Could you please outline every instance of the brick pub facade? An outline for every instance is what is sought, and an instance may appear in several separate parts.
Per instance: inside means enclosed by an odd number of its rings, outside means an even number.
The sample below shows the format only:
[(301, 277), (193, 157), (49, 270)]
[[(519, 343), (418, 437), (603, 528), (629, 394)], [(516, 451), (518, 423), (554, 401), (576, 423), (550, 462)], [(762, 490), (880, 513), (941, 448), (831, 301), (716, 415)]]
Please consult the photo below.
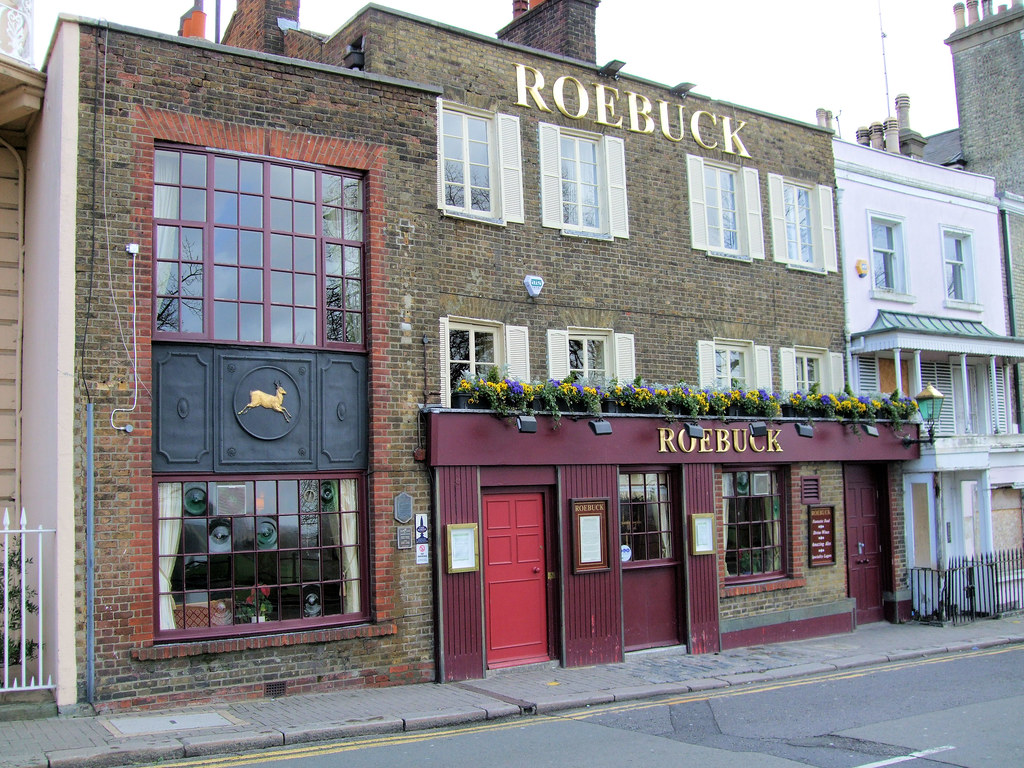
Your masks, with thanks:
[[(684, 380), (706, 388), (840, 391), (844, 385), (842, 283), (835, 240), (831, 135), (822, 129), (601, 70), (594, 60), (595, 0), (514, 3), (515, 19), (495, 40), (371, 5), (329, 39), (293, 28), (299, 3), (242, 0), (221, 45), (83, 21), (62, 21), (53, 55), (76, 61), (75, 434), (76, 527), (95, 547), (95, 617), (79, 613), (79, 656), (94, 637), (94, 673), (78, 672), (101, 709), (477, 677), (490, 668), (551, 658), (570, 665), (618, 661), (629, 649), (684, 643), (694, 652), (850, 630), (856, 622), (898, 617), (905, 579), (899, 461), (912, 455), (887, 427), (874, 439), (843, 424), (818, 423), (810, 440), (783, 419), (754, 436), (747, 420), (703, 420), (703, 438), (659, 416), (537, 417), (537, 431), (520, 433), (510, 420), (450, 407), (459, 376), (497, 368), (522, 381), (579, 377), (601, 383)], [(544, 278), (538, 297), (523, 291), (528, 276)], [(76, 567), (76, 590), (87, 589), (85, 557)], [(90, 449), (86, 405), (97, 414)]]

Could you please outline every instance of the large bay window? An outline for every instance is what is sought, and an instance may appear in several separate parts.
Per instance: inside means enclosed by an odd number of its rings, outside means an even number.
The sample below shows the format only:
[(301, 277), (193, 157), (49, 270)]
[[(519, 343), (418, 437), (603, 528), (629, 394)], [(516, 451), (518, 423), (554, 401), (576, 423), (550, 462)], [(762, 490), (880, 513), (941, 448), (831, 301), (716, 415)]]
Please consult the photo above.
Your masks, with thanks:
[(155, 250), (153, 331), (155, 337), (295, 346), (329, 346), (364, 349), (364, 182), (361, 174), (249, 157), (165, 147), (155, 149), (154, 188), (154, 236)]
[(160, 631), (223, 634), (256, 624), (293, 627), (365, 616), (365, 593), (366, 525), (361, 480), (357, 477), (280, 477), (276, 479), (214, 477), (156, 481), (158, 560), (158, 610)]

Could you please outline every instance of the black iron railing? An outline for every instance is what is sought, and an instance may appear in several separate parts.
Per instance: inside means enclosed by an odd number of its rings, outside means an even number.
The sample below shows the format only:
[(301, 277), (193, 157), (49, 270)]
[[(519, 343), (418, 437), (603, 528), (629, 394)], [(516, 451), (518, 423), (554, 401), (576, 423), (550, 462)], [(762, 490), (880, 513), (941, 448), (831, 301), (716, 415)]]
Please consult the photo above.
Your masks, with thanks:
[(996, 618), (1007, 613), (1024, 611), (1024, 548), (990, 553), (970, 558), (964, 557), (952, 558), (945, 569), (910, 568), (910, 586), (912, 593), (912, 619), (922, 622), (964, 624), (980, 618)]

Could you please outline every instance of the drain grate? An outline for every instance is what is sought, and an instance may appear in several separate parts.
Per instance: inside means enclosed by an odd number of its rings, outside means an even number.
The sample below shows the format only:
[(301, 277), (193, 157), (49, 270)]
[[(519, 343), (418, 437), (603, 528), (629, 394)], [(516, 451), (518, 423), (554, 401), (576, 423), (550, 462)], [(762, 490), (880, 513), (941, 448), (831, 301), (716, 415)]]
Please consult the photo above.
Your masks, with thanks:
[(283, 681), (277, 681), (279, 682), (266, 683), (264, 694), (265, 698), (274, 698), (286, 695), (287, 687), (287, 682)]

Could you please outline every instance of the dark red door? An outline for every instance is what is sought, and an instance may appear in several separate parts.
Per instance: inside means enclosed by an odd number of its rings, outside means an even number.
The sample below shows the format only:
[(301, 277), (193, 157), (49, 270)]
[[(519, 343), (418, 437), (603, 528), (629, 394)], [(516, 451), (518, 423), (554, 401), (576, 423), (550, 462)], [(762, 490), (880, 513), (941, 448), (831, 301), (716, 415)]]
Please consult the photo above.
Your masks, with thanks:
[(484, 496), (484, 519), (485, 607), (487, 642), (487, 663), (490, 668), (540, 661), (549, 660), (544, 541), (544, 507), (542, 493), (525, 493)]
[(858, 624), (883, 620), (883, 607), (882, 596), (884, 563), (877, 487), (871, 470), (868, 466), (847, 464), (845, 471), (846, 537), (849, 596), (856, 599)]
[(679, 515), (674, 506), (669, 472), (623, 472), (620, 476), (620, 510), (624, 643), (626, 651), (679, 644), (680, 640), (679, 601), (678, 589), (679, 569), (674, 521)]

